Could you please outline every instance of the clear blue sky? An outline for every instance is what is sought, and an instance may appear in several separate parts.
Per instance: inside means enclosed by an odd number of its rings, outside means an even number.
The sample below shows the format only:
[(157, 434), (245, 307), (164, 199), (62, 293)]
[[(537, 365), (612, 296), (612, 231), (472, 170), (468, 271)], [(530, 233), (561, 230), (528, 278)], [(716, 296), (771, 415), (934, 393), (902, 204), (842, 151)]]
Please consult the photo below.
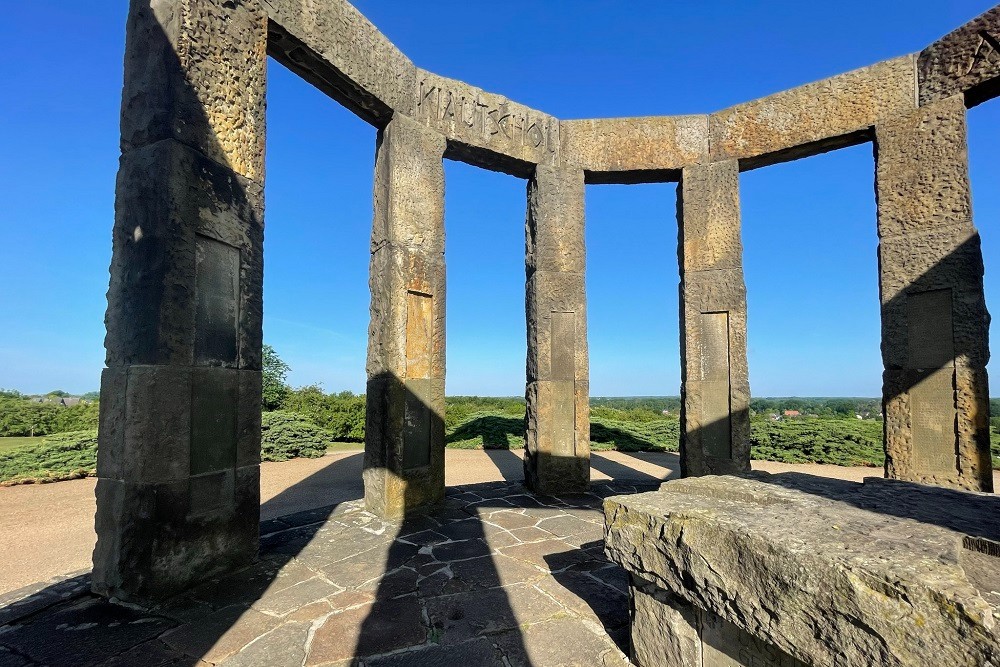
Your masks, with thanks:
[[(418, 65), (505, 95), (563, 118), (707, 112), (916, 50), (992, 6), (991, 0), (950, 0), (803, 2), (799, 0), (751, 1), (570, 0), (496, 5), (452, 1), (363, 0), (358, 7)], [(110, 255), (126, 1), (37, 0), (9, 4), (0, 27), (0, 315), (0, 385), (35, 393), (60, 388), (79, 393), (97, 388), (103, 360), (103, 321)], [(745, 267), (748, 290), (751, 387), (755, 395), (880, 395), (881, 373), (872, 154), (868, 145), (742, 174)], [(368, 310), (367, 269), (375, 131), (272, 61), (269, 71), (264, 338), (291, 364), (293, 385), (321, 382), (327, 390), (363, 390)], [(675, 184), (587, 187), (588, 291), (593, 395), (677, 395), (679, 388)], [(524, 181), (448, 161), (446, 204), (448, 280), (448, 394), (523, 394), (524, 360), (523, 259)], [(994, 160), (1000, 139), (1000, 100), (970, 111), (971, 157), (976, 223), (983, 235), (988, 306), (1000, 316), (1000, 169)]]

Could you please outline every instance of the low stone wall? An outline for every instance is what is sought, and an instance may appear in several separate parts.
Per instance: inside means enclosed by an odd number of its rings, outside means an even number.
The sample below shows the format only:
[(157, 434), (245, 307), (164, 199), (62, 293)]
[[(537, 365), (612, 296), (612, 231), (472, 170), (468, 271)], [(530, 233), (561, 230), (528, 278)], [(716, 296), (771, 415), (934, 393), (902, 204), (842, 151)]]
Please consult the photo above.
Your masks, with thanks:
[(1000, 652), (1000, 630), (995, 625), (1000, 601), (1000, 500), (990, 495), (873, 478), (862, 484), (796, 474), (749, 473), (743, 476), (711, 476), (666, 482), (659, 491), (606, 499), (606, 553), (630, 574), (632, 606), (632, 660), (639, 666), (683, 666), (914, 665), (978, 666), (995, 664)]

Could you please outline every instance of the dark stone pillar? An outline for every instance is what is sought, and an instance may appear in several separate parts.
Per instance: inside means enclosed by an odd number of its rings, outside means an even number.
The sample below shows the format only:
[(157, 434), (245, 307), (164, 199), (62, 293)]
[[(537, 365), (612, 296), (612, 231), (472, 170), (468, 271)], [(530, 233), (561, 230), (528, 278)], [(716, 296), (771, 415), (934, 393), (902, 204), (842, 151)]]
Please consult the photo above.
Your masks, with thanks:
[(372, 234), (370, 284), (372, 296), (367, 368), (368, 376), (365, 454), (365, 501), (369, 509), (385, 517), (398, 518), (413, 508), (439, 502), (444, 496), (445, 273), (444, 250), (444, 176), (442, 160), (446, 144), (443, 136), (404, 116), (398, 115), (379, 133), (374, 190), (375, 215)]
[(584, 222), (584, 175), (582, 170), (560, 166), (539, 165), (528, 185), (528, 211), (526, 225), (526, 266), (527, 355), (525, 480), (530, 489), (543, 493), (576, 492), (587, 490), (590, 478), (589, 416), (589, 366), (587, 340)]
[(973, 227), (967, 161), (966, 112), (963, 97), (957, 94), (876, 125), (876, 148), (880, 293), (882, 309), (883, 401), (885, 420), (886, 473), (887, 477), (985, 491), (993, 489), (989, 431), (989, 395), (987, 374), (989, 317), (983, 295), (983, 264), (978, 231)]
[(750, 469), (749, 388), (746, 348), (746, 290), (743, 276), (738, 161), (732, 160), (683, 168), (679, 191), (678, 213), (679, 225), (681, 367), (681, 471), (683, 476), (734, 473)]
[(209, 576), (254, 560), (258, 548), (263, 220), (263, 167), (266, 18), (256, 3), (206, 0), (132, 0), (128, 21), (122, 119), (122, 158), (118, 177), (106, 338), (107, 364), (102, 379), (93, 588), (98, 593), (123, 599), (162, 598)]

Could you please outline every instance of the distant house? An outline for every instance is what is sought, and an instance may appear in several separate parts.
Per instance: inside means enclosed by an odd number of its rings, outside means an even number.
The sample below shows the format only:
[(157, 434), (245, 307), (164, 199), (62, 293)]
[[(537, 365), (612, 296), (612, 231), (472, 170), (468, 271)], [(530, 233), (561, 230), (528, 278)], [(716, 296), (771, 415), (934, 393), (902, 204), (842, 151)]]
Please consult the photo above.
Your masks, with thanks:
[(786, 417), (797, 417), (801, 416), (801, 415), (800, 411), (796, 410), (784, 410), (783, 415)]
[(69, 407), (77, 405), (81, 403), (81, 399), (77, 397), (64, 397), (59, 400), (59, 404), (65, 407)]

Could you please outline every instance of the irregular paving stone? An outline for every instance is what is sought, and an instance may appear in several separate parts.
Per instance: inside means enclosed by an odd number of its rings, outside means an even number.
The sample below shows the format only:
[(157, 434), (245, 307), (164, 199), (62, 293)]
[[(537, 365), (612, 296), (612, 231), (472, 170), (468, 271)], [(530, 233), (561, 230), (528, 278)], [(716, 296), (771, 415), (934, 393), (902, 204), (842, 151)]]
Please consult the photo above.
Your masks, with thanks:
[(465, 520), (449, 523), (436, 530), (436, 531), (454, 541), (481, 538), (485, 535), (483, 525), (480, 520), (473, 518), (466, 518)]
[(19, 655), (0, 645), (0, 665), (4, 665), (6, 667), (34, 667), (35, 663), (23, 656)]
[(598, 621), (607, 629), (617, 629), (627, 626), (629, 619), (629, 599), (627, 594), (605, 584), (588, 573), (576, 571), (565, 571), (555, 575), (555, 581), (550, 578), (541, 579), (536, 585), (569, 609)]
[(538, 523), (537, 527), (547, 531), (558, 537), (563, 538), (583, 534), (591, 540), (599, 539), (603, 538), (603, 525), (597, 525), (582, 520), (572, 516), (563, 515), (555, 517), (544, 519)]
[(490, 640), (484, 638), (453, 645), (440, 645), (432, 644), (427, 647), (380, 657), (369, 658), (365, 662), (366, 667), (453, 667), (459, 665), (470, 667), (506, 666), (501, 652)]
[(300, 667), (306, 659), (305, 647), (312, 624), (308, 622), (288, 622), (261, 636), (261, 637), (224, 662), (227, 667), (257, 667), (265, 665), (269, 667)]
[(538, 523), (539, 519), (525, 514), (521, 512), (504, 510), (496, 512), (489, 515), (485, 520), (489, 523), (494, 524), (508, 530), (525, 527), (533, 526)]
[(473, 558), (491, 554), (491, 547), (482, 539), (477, 538), (475, 539), (463, 540), (455, 542), (451, 542), (435, 545), (432, 549), (432, 553), (436, 559), (443, 562)]
[(542, 620), (561, 612), (561, 607), (550, 598), (529, 584), (515, 584), (504, 588), (496, 588), (435, 598), (427, 601), (428, 617), (442, 644), (455, 644), (478, 636), (516, 628), (521, 625)]
[(408, 594), (417, 590), (417, 584), (419, 576), (416, 571), (408, 567), (400, 567), (386, 573), (380, 577), (369, 582), (365, 585), (364, 589), (375, 591), (375, 598), (380, 600), (393, 598)]
[(358, 656), (376, 655), (423, 644), (427, 637), (427, 629), (423, 623), (421, 606), (414, 598), (385, 600), (330, 616), (314, 635), (306, 665), (317, 665)]
[(8, 624), (35, 613), (45, 608), (70, 599), (89, 593), (90, 583), (90, 574), (79, 574), (61, 577), (31, 585), (5, 594), (0, 595), (0, 625)]
[(627, 667), (628, 661), (620, 651), (606, 636), (602, 637), (574, 619), (555, 619), (527, 626), (522, 632), (506, 633), (498, 637), (497, 641), (511, 667)]
[(345, 590), (321, 577), (315, 576), (305, 581), (294, 584), (272, 594), (266, 594), (252, 604), (253, 608), (266, 613), (279, 616), (284, 616), (300, 608)]
[(563, 569), (575, 563), (585, 561), (588, 557), (579, 550), (560, 540), (554, 539), (548, 539), (541, 541), (512, 546), (502, 550), (502, 554), (533, 565), (544, 570)]
[(112, 603), (94, 596), (86, 597), (66, 602), (50, 609), (45, 613), (6, 627), (0, 635), (0, 643), (18, 654), (45, 665), (91, 665), (118, 654), (159, 635), (175, 625), (171, 620)]
[(172, 648), (193, 657), (216, 663), (235, 653), (254, 640), (282, 623), (279, 619), (240, 605), (224, 608), (197, 622), (179, 627), (162, 635), (161, 640)]
[[(168, 647), (158, 640), (154, 639), (143, 643), (105, 662), (100, 662), (100, 667), (159, 667), (184, 666), (191, 665), (191, 657)], [(198, 660), (199, 664), (208, 665)], [(0, 660), (0, 664), (8, 664)]]
[(552, 534), (532, 525), (527, 527), (512, 529), (508, 532), (522, 542), (529, 543), (552, 539)]

